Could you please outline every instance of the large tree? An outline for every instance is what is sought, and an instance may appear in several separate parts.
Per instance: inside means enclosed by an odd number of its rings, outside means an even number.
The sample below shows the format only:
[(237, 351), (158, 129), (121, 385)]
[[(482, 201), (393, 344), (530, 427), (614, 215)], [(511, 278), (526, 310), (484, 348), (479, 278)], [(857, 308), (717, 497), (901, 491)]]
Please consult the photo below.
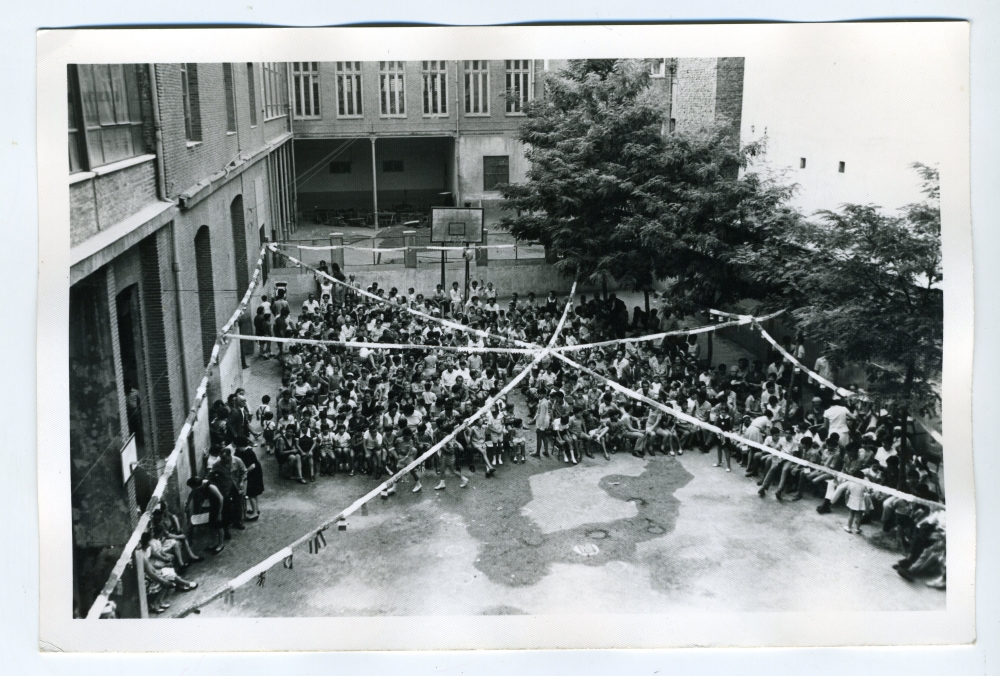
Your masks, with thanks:
[(739, 259), (748, 276), (771, 279), (773, 289), (781, 289), (770, 304), (789, 307), (796, 326), (807, 335), (830, 346), (831, 356), (838, 362), (852, 362), (867, 365), (867, 391), (903, 409), (915, 411), (936, 405), (942, 364), (943, 314), (939, 189), (937, 169), (914, 163), (921, 177), (924, 200), (904, 207), (898, 215), (888, 214), (875, 205), (844, 204), (837, 211), (817, 211), (815, 220), (799, 219), (772, 230), (770, 243), (753, 251), (747, 248)]
[(500, 221), (518, 237), (542, 242), (558, 259), (556, 265), (565, 273), (581, 279), (613, 281), (619, 285), (648, 290), (657, 279), (674, 278), (677, 297), (691, 305), (716, 305), (760, 292), (730, 260), (740, 246), (763, 242), (769, 222), (788, 216), (784, 205), (792, 188), (747, 170), (764, 149), (761, 143), (739, 145), (738, 130), (724, 120), (697, 130), (666, 133), (666, 100), (652, 84), (644, 62), (632, 60), (572, 61), (566, 69), (546, 79), (546, 96), (532, 103), (519, 133), (531, 165), (525, 182), (501, 187), (506, 209), (517, 213)]

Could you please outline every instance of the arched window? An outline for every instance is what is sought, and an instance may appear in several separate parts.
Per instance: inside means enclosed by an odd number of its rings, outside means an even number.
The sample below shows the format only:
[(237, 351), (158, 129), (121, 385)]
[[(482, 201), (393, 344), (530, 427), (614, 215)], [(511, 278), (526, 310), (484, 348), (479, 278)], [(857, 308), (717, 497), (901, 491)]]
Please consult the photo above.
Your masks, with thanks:
[(247, 251), (247, 241), (244, 215), (243, 198), (239, 194), (231, 203), (230, 212), (234, 251), (234, 259), (236, 283), (236, 296), (238, 301), (242, 298), (249, 284), (248, 258)]
[(194, 241), (198, 290), (199, 309), (204, 365), (208, 365), (217, 334), (215, 307), (215, 298), (210, 233), (206, 224), (198, 229)]

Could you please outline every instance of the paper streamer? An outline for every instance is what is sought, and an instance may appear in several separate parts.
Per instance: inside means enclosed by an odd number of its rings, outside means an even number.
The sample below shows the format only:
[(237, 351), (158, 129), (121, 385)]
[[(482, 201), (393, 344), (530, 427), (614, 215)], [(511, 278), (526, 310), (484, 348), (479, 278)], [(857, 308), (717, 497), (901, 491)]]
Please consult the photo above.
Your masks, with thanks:
[(259, 281), (266, 248), (266, 244), (261, 250), (253, 276), (242, 301), (217, 337), (209, 360), (209, 364), (197, 388), (192, 405), (176, 439), (174, 446), (166, 460), (163, 471), (158, 480), (146, 508), (127, 542), (106, 583), (90, 608), (86, 620), (98, 619), (122, 576), (150, 520), (166, 489), (168, 481), (174, 472), (181, 454), (187, 450), (187, 439), (193, 426), (202, 402), (206, 395), (212, 367), (218, 364), (220, 347), (225, 338), (225, 334), (238, 320)]
[(601, 380), (614, 389), (671, 415), (678, 419), (732, 440), (737, 443), (754, 447), (800, 465), (832, 475), (843, 480), (864, 485), (876, 492), (889, 495), (937, 509), (946, 509), (942, 504), (928, 500), (840, 472), (821, 466), (753, 441), (732, 432), (726, 432), (713, 425), (706, 423), (628, 388), (557, 352), (553, 352), (554, 356), (573, 367)]
[(294, 549), (314, 542), (318, 533), (346, 519), (404, 476), (430, 458), (476, 420), (489, 411), (493, 404), (504, 396), (531, 372), (532, 367), (550, 354), (554, 344), (564, 326), (572, 300), (566, 304), (562, 317), (546, 347), (540, 349), (533, 361), (512, 378), (495, 396), (488, 399), (483, 406), (469, 417), (454, 430), (409, 464), (336, 515), (280, 551), (272, 555), (223, 585), (208, 596), (184, 608), (176, 617), (184, 617), (211, 603), (216, 599), (245, 584), (281, 561), (286, 561), (285, 568), (292, 568), (290, 563)]
[[(562, 346), (553, 349), (557, 352), (567, 352), (607, 346), (618, 344), (643, 342), (661, 339), (670, 336), (694, 335), (704, 333), (711, 332), (730, 327), (750, 324), (754, 321), (754, 317), (737, 315), (738, 319), (733, 321), (717, 324), (712, 324), (692, 329), (686, 329), (660, 333), (637, 337), (610, 340), (593, 343), (583, 343), (572, 346)], [(760, 322), (783, 314), (784, 309), (775, 313), (759, 318)]]
[(241, 334), (229, 334), (229, 339), (290, 344), (319, 345), (334, 345), (354, 349), (368, 348), (375, 350), (405, 349), (430, 351), (435, 350), (471, 353), (481, 353), (485, 352), (500, 353), (532, 354), (543, 348), (511, 348), (484, 346), (457, 346), (417, 344), (382, 343), (296, 338), (288, 338), (269, 336), (252, 336)]
[[(797, 359), (785, 350), (758, 322), (765, 318), (754, 320), (763, 337), (773, 346), (789, 361), (806, 373), (809, 377), (835, 392), (839, 396), (843, 398), (850, 398), (854, 397), (870, 401), (870, 395), (863, 391), (856, 391), (838, 387), (805, 366)], [(943, 446), (943, 436), (933, 428), (929, 422), (919, 416), (914, 415), (910, 416), (939, 444)], [(712, 313), (723, 314), (713, 310)]]
[(538, 345), (532, 343), (497, 335), (447, 320), (429, 315), (409, 307), (408, 305), (400, 305), (364, 290), (353, 287), (348, 283), (337, 279), (305, 263), (282, 251), (278, 250), (274, 244), (270, 244), (271, 250), (283, 256), (292, 262), (311, 271), (316, 274), (334, 283), (341, 285), (358, 294), (394, 308), (403, 310), (426, 321), (430, 321), (460, 331), (473, 334), (483, 338), (491, 338), (505, 342), (509, 342), (521, 347), (532, 349), (539, 349)]
[(379, 253), (395, 252), (411, 250), (416, 251), (463, 251), (467, 249), (502, 249), (515, 248), (519, 245), (511, 244), (484, 245), (456, 246), (434, 246), (420, 245), (384, 248), (376, 247), (363, 247), (352, 245), (326, 245), (322, 246), (304, 245), (299, 245), (287, 242), (276, 242), (275, 245), (280, 246), (292, 247), (302, 250), (316, 251), (351, 250)]

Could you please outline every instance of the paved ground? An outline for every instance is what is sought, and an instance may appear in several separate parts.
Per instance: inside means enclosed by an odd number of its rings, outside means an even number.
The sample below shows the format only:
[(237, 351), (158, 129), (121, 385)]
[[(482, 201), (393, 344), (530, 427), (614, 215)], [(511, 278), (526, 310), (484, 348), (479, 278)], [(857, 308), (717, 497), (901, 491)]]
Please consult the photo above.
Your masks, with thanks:
[[(711, 466), (714, 457), (695, 452), (678, 457), (587, 459), (575, 468), (553, 460), (532, 460), (526, 465), (504, 466), (493, 480), (476, 473), (464, 491), (451, 479), (447, 491), (433, 492), (436, 476), (427, 476), (421, 493), (412, 495), (406, 482), (389, 501), (374, 500), (365, 512), (352, 517), (347, 532), (327, 531), (328, 546), (315, 555), (299, 550), (290, 571), (279, 566), (268, 573), (263, 588), (251, 583), (238, 592), (232, 605), (217, 601), (201, 611), (204, 616), (319, 616), (476, 614), (657, 613), (690, 609), (756, 611), (943, 609), (945, 594), (901, 580), (890, 567), (899, 555), (885, 548), (872, 525), (864, 537), (843, 532), (844, 508), (824, 517), (816, 513), (814, 498), (791, 504), (758, 498), (752, 481)], [(292, 541), (375, 486), (370, 478), (338, 476), (304, 486), (278, 478), (274, 457), (264, 457), (266, 491), (260, 500), (262, 519), (236, 535), (223, 553), (189, 569), (201, 588), (172, 601), (172, 611), (209, 592)], [(245, 376), (251, 407), (277, 382), (277, 364), (255, 360)]]

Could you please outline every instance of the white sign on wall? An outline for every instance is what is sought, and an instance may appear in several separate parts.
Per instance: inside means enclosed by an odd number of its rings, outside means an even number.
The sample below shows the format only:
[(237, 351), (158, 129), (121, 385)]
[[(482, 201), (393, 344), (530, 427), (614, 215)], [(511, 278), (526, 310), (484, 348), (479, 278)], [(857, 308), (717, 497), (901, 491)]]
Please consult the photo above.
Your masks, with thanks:
[(123, 484), (127, 482), (131, 475), (135, 466), (138, 465), (136, 440), (133, 433), (121, 449), (120, 454), (123, 477)]

